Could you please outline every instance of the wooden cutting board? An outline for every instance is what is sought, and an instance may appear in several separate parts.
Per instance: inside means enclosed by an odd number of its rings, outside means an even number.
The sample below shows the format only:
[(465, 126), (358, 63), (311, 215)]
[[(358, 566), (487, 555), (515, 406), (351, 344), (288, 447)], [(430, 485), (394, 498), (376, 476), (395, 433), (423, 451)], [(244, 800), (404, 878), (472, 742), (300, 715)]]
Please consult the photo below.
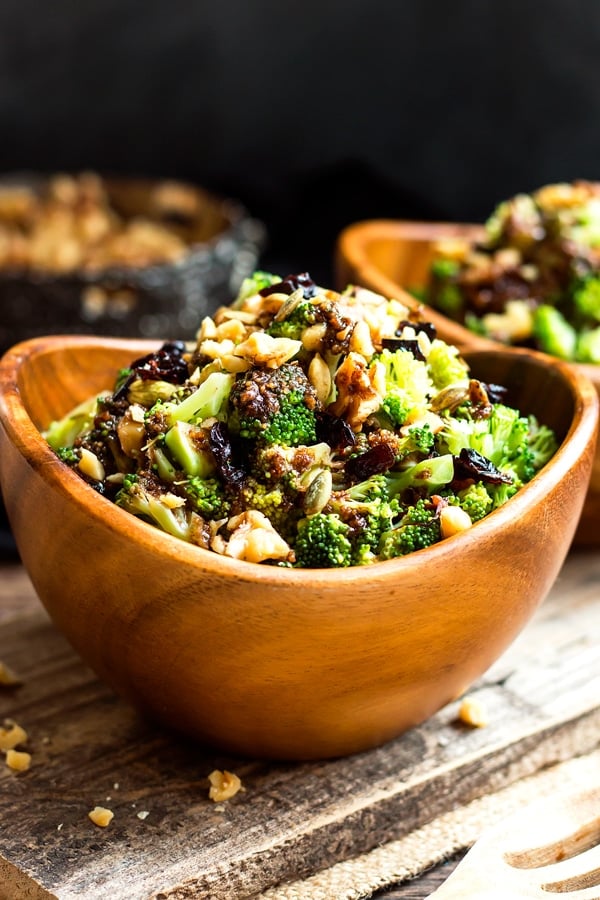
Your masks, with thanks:
[[(457, 722), (457, 704), (447, 707), (427, 723), (379, 749), (345, 759), (303, 764), (276, 764), (222, 756), (155, 728), (118, 699), (83, 665), (46, 617), (20, 565), (0, 565), (0, 660), (12, 667), (23, 680), (20, 688), (0, 689), (0, 720), (11, 717), (29, 731), (30, 771), (15, 775), (0, 759), (0, 900), (94, 898), (116, 900), (204, 898), (245, 900), (276, 884), (300, 878), (410, 832), (441, 813), (563, 759), (590, 751), (600, 745), (600, 554), (578, 552), (570, 556), (548, 600), (512, 647), (472, 691), (488, 711), (489, 725), (475, 730)], [(241, 776), (244, 790), (223, 804), (209, 800), (207, 775), (214, 769), (227, 769)], [(87, 814), (95, 805), (111, 808), (115, 818), (104, 830), (92, 824)]]

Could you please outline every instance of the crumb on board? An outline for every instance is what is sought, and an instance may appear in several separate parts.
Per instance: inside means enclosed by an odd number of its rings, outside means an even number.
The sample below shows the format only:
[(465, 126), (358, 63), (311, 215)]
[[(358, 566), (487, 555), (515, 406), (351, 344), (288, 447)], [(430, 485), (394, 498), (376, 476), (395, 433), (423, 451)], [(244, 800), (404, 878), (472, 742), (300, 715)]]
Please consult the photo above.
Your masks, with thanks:
[(483, 704), (478, 699), (471, 697), (465, 697), (462, 701), (459, 708), (458, 715), (459, 720), (464, 723), (473, 727), (478, 728), (485, 727), (489, 722), (487, 712)]
[(221, 802), (230, 799), (242, 789), (242, 784), (240, 779), (237, 775), (226, 770), (214, 770), (207, 776), (210, 783), (209, 794), (209, 798), (215, 802)]
[(148, 816), (150, 811), (144, 810), (136, 813), (137, 817), (141, 820), (145, 820)]
[(89, 819), (96, 825), (100, 827), (105, 827), (109, 825), (115, 815), (111, 810), (104, 807), (97, 806), (88, 813)]
[(27, 771), (31, 765), (31, 756), (28, 752), (9, 749), (6, 753), (6, 763), (8, 767), (14, 771), (19, 772)]
[(16, 674), (8, 665), (1, 661), (0, 662), (0, 687), (15, 687), (23, 682), (21, 680)]
[(28, 738), (27, 732), (22, 727), (12, 720), (6, 719), (0, 729), (0, 751), (8, 751), (14, 749), (20, 745), (26, 743)]

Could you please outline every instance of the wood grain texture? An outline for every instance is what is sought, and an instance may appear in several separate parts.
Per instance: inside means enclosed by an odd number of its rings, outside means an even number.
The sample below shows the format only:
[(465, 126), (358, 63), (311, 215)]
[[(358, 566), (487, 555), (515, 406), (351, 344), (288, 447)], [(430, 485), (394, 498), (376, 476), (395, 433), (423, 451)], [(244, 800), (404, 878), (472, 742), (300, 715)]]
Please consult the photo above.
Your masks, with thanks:
[[(371, 220), (350, 225), (339, 235), (335, 252), (336, 283), (341, 288), (349, 283), (360, 284), (387, 296), (399, 296), (416, 306), (417, 302), (407, 294), (406, 290), (426, 288), (436, 241), (448, 238), (478, 239), (484, 234), (483, 226), (469, 224), (391, 220)], [(596, 546), (600, 541), (600, 444), (594, 459), (592, 474), (586, 500), (574, 541), (580, 546)], [(489, 349), (500, 346), (497, 342), (479, 336), (430, 307), (422, 305), (424, 318), (434, 323), (440, 337), (464, 349), (472, 348)], [(573, 362), (573, 368), (587, 377), (600, 395), (600, 366)]]
[(39, 596), (62, 633), (103, 680), (158, 721), (215, 746), (254, 757), (317, 759), (362, 751), (381, 744), (422, 721), (465, 690), (511, 643), (550, 589), (568, 550), (587, 488), (596, 435), (597, 398), (592, 386), (563, 364), (515, 350), (472, 355), (474, 376), (508, 387), (510, 402), (554, 428), (563, 444), (543, 470), (508, 503), (465, 532), (418, 553), (372, 566), (330, 570), (285, 569), (243, 562), (200, 549), (156, 530), (103, 499), (56, 458), (37, 429), (109, 384), (119, 368), (154, 345), (105, 339), (48, 338), (19, 345), (0, 362), (0, 472), (6, 504), (21, 555)]
[[(477, 685), (476, 694), (489, 712), (490, 725), (472, 730), (456, 722), (457, 704), (451, 704), (424, 724), (380, 748), (341, 760), (278, 764), (218, 754), (149, 725), (99, 681), (73, 652), (42, 611), (21, 567), (4, 566), (0, 574), (0, 658), (20, 674), (23, 686), (0, 694), (0, 718), (12, 717), (28, 730), (33, 763), (29, 772), (18, 775), (0, 768), (0, 882), (6, 898), (41, 897), (131, 900), (198, 897), (241, 900), (282, 881), (297, 879), (407, 833), (448, 810), (563, 759), (592, 750), (600, 744), (600, 655), (596, 637), (600, 631), (600, 558), (582, 553), (570, 556), (550, 596), (515, 643)], [(245, 791), (219, 806), (208, 800), (208, 772), (226, 767), (241, 776)], [(107, 830), (94, 827), (86, 815), (94, 805), (110, 806), (116, 816)], [(410, 883), (391, 896), (418, 899), (418, 884)]]

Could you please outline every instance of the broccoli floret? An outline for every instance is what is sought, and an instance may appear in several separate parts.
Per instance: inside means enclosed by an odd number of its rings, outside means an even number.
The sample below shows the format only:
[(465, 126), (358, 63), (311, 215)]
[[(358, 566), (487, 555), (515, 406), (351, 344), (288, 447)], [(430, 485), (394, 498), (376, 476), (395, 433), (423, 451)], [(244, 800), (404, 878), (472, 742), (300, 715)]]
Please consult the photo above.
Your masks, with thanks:
[(401, 497), (402, 493), (410, 488), (422, 493), (432, 494), (437, 493), (453, 481), (454, 475), (454, 462), (451, 453), (425, 459), (408, 467), (403, 470), (390, 472), (386, 476), (390, 497)]
[(250, 276), (243, 279), (236, 298), (233, 304), (233, 308), (240, 307), (247, 298), (253, 296), (263, 289), (281, 281), (281, 277), (265, 271), (257, 270)]
[(99, 400), (104, 396), (110, 396), (106, 394), (99, 397), (94, 396), (78, 405), (60, 420), (53, 421), (44, 433), (44, 437), (55, 452), (60, 448), (71, 447), (77, 438), (92, 430), (94, 419), (98, 411)]
[(440, 390), (450, 385), (461, 384), (467, 385), (469, 381), (469, 371), (467, 363), (461, 358), (459, 349), (436, 338), (432, 343), (427, 358), (427, 363), (432, 381), (436, 389)]
[(432, 261), (430, 269), (431, 273), (435, 278), (446, 279), (455, 277), (460, 272), (460, 264), (457, 260), (445, 257), (440, 257)]
[(593, 274), (577, 282), (574, 287), (572, 293), (573, 302), (576, 313), (585, 319), (588, 319), (596, 323), (600, 323), (600, 276), (597, 274)]
[(531, 454), (531, 464), (535, 472), (540, 470), (549, 460), (554, 454), (558, 448), (558, 442), (555, 433), (547, 425), (541, 425), (532, 414), (528, 417), (529, 426), (528, 449)]
[(58, 447), (55, 451), (59, 459), (70, 467), (74, 467), (79, 463), (80, 457), (80, 453), (72, 447)]
[(317, 307), (309, 300), (304, 300), (299, 302), (291, 312), (284, 318), (280, 319), (276, 316), (267, 328), (266, 332), (273, 337), (282, 337), (294, 340), (300, 340), (304, 330), (317, 322)]
[(559, 310), (552, 306), (543, 303), (534, 311), (533, 322), (533, 333), (539, 349), (553, 356), (566, 360), (574, 360), (577, 337), (576, 332)]
[(177, 422), (184, 422), (196, 424), (208, 418), (217, 417), (225, 405), (235, 380), (235, 375), (223, 372), (212, 372), (199, 386), (199, 387), (179, 402), (170, 401), (159, 403), (157, 407), (151, 410), (150, 414), (158, 414), (166, 420), (167, 424), (172, 426)]
[(352, 545), (349, 538), (350, 528), (335, 514), (318, 513), (300, 520), (298, 524), (297, 535), (294, 547), (297, 566), (305, 568), (328, 568), (345, 567), (352, 564)]
[(289, 542), (294, 534), (298, 520), (303, 516), (302, 510), (295, 505), (296, 494), (288, 478), (276, 486), (272, 484), (266, 484), (253, 477), (249, 477), (245, 480), (236, 496), (236, 504), (240, 503), (244, 510), (256, 510), (264, 514), (282, 537)]
[(576, 360), (583, 363), (589, 363), (596, 364), (600, 363), (600, 326), (595, 328), (583, 331), (578, 335), (575, 356)]
[(335, 513), (351, 530), (349, 537), (353, 547), (353, 564), (361, 564), (371, 560), (378, 548), (381, 535), (391, 528), (400, 511), (400, 507), (397, 498), (389, 498), (388, 479), (382, 475), (375, 475), (368, 479), (341, 491), (333, 491), (324, 511)]
[(181, 487), (191, 507), (204, 518), (213, 519), (224, 519), (230, 514), (231, 503), (221, 482), (215, 478), (201, 478), (197, 476), (191, 476)]
[(209, 447), (207, 435), (203, 429), (184, 422), (178, 422), (166, 432), (164, 439), (164, 446), (180, 469), (188, 476), (197, 476), (201, 478), (207, 478), (215, 471), (215, 462)]
[(517, 493), (519, 489), (519, 485), (515, 483), (509, 484), (502, 483), (496, 485), (490, 484), (486, 487), (492, 498), (492, 509), (495, 509), (501, 506)]
[(484, 483), (477, 482), (458, 492), (457, 497), (457, 503), (470, 517), (473, 522), (477, 521), (483, 518), (492, 510), (493, 504), (493, 500)]
[(430, 546), (441, 539), (441, 534), (438, 510), (436, 505), (429, 500), (422, 498), (414, 505), (409, 507), (398, 525), (394, 528), (382, 534), (379, 547), (379, 555), (381, 559), (389, 559), (404, 555)]
[(385, 348), (374, 357), (372, 364), (378, 363), (384, 365), (384, 375), (386, 391), (382, 405), (385, 412), (395, 425), (402, 425), (413, 408), (425, 409), (429, 398), (433, 390), (433, 385), (426, 362), (415, 357), (411, 352), (404, 349), (400, 349), (393, 351)]
[(429, 423), (425, 423), (424, 425), (412, 427), (408, 429), (407, 444), (403, 449), (408, 449), (409, 447), (414, 450), (427, 455), (434, 448), (435, 436)]
[(231, 390), (229, 423), (233, 432), (237, 431), (241, 437), (268, 445), (275, 444), (291, 447), (316, 443), (316, 413), (320, 405), (315, 391), (298, 363), (287, 363), (278, 368), (270, 370), (255, 368), (240, 375)]
[(190, 539), (190, 521), (187, 512), (181, 505), (181, 499), (172, 494), (163, 492), (159, 483), (150, 474), (129, 474), (124, 477), (122, 488), (118, 492), (115, 498), (115, 503), (125, 510), (174, 536), (187, 541)]

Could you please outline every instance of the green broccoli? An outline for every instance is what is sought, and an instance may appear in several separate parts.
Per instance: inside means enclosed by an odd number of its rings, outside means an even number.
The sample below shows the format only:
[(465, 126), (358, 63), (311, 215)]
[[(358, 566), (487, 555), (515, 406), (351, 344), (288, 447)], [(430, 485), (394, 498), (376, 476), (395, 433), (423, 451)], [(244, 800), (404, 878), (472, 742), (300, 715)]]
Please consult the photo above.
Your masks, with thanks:
[(282, 281), (281, 277), (265, 271), (257, 270), (251, 276), (244, 278), (242, 282), (235, 300), (233, 304), (233, 308), (239, 308), (247, 298), (253, 296), (264, 288)]
[(378, 548), (381, 535), (390, 529), (400, 510), (398, 499), (389, 497), (388, 480), (385, 475), (375, 475), (344, 490), (332, 492), (324, 511), (335, 514), (352, 529), (349, 536), (353, 549), (353, 564), (364, 564), (371, 561)]
[(468, 514), (473, 522), (477, 521), (483, 518), (492, 510), (493, 504), (493, 500), (484, 483), (477, 482), (458, 492), (456, 499), (457, 504)]
[(395, 425), (402, 425), (410, 412), (414, 409), (426, 409), (428, 400), (433, 390), (433, 385), (426, 362), (416, 358), (409, 350), (401, 349), (393, 351), (385, 348), (379, 353), (375, 355), (371, 364), (378, 363), (383, 365), (386, 391), (382, 405), (383, 409)]
[(296, 494), (288, 479), (284, 479), (279, 485), (266, 484), (253, 477), (247, 477), (236, 495), (236, 504), (241, 504), (244, 510), (256, 510), (264, 514), (278, 532), (289, 543), (295, 533), (297, 522), (304, 515), (301, 508), (295, 504)]
[(273, 337), (282, 337), (294, 340), (300, 340), (303, 332), (309, 327), (318, 321), (317, 314), (317, 307), (309, 299), (300, 301), (288, 315), (281, 319), (276, 316), (266, 329), (266, 332)]
[(424, 454), (428, 454), (434, 449), (435, 441), (435, 436), (431, 428), (430, 424), (427, 422), (420, 426), (409, 427), (408, 434), (402, 443), (401, 452), (418, 452)]
[(463, 360), (457, 347), (450, 345), (439, 339), (433, 339), (427, 358), (427, 364), (431, 378), (436, 389), (441, 390), (450, 385), (469, 385), (469, 369), (467, 363)]
[(192, 476), (180, 486), (192, 509), (198, 513), (204, 518), (213, 519), (224, 519), (230, 514), (231, 502), (226, 494), (223, 484), (217, 478), (201, 478), (197, 476)]
[(95, 417), (98, 411), (98, 403), (101, 398), (110, 396), (108, 393), (99, 396), (92, 397), (78, 405), (62, 418), (51, 423), (43, 435), (55, 453), (60, 447), (71, 447), (77, 438), (92, 430)]
[(165, 493), (160, 484), (150, 473), (140, 473), (125, 475), (122, 486), (116, 495), (115, 502), (120, 507), (136, 516), (141, 518), (168, 533), (183, 540), (190, 541), (190, 521), (189, 516), (181, 504), (181, 498), (169, 493)]
[(585, 319), (595, 323), (600, 323), (600, 277), (597, 273), (578, 280), (572, 288), (572, 298), (576, 314)]
[(160, 402), (150, 410), (150, 415), (158, 415), (164, 418), (168, 425), (172, 426), (179, 422), (197, 424), (208, 418), (217, 417), (225, 406), (236, 377), (227, 372), (212, 372), (198, 387), (179, 402), (174, 401)]
[(201, 478), (207, 478), (215, 471), (215, 462), (209, 447), (206, 432), (198, 426), (194, 426), (184, 422), (177, 422), (166, 433), (164, 439), (164, 447), (179, 468), (188, 476), (197, 476)]
[(595, 328), (583, 330), (578, 334), (576, 347), (575, 358), (578, 362), (596, 364), (600, 363), (600, 326)]
[(452, 482), (454, 475), (454, 462), (451, 453), (424, 459), (401, 470), (388, 472), (386, 476), (390, 497), (400, 497), (408, 489), (416, 490), (421, 493), (431, 494), (436, 493)]
[(539, 349), (553, 356), (566, 360), (574, 360), (577, 338), (577, 333), (559, 310), (552, 306), (543, 303), (535, 309), (533, 317), (533, 334)]
[(55, 448), (56, 454), (61, 461), (71, 467), (77, 466), (81, 457), (80, 452), (71, 446), (59, 447)]
[(298, 363), (287, 363), (276, 369), (253, 368), (239, 375), (230, 393), (230, 411), (229, 424), (232, 431), (238, 432), (241, 437), (268, 445), (275, 444), (291, 447), (316, 443), (316, 414), (319, 404), (316, 392)]
[(396, 527), (382, 534), (379, 546), (379, 555), (381, 559), (392, 559), (427, 547), (441, 540), (441, 534), (438, 507), (428, 499), (420, 498), (416, 504), (408, 508), (405, 514)]
[(294, 548), (297, 566), (305, 568), (330, 568), (345, 567), (352, 564), (353, 547), (349, 538), (350, 528), (335, 514), (318, 513), (299, 520)]

